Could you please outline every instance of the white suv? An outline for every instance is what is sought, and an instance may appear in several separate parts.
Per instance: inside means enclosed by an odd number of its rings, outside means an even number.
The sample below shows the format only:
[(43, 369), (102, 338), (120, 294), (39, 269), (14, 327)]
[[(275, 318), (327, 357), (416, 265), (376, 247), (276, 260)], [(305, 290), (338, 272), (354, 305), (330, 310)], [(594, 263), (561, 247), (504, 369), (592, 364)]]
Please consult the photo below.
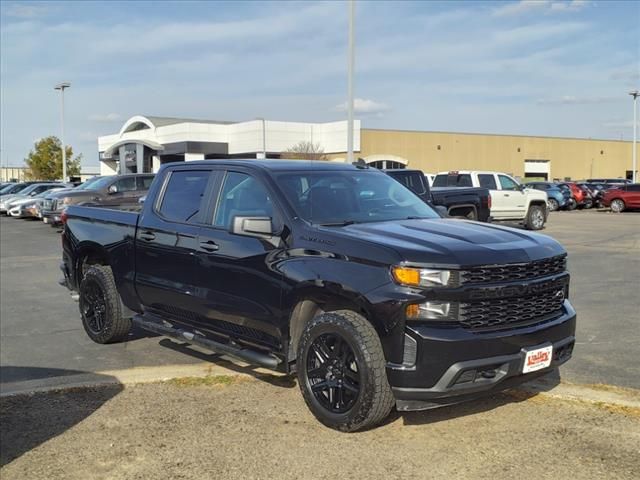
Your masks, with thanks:
[(545, 192), (529, 188), (520, 184), (510, 176), (504, 173), (487, 171), (452, 171), (437, 173), (433, 183), (433, 187), (483, 187), (490, 190), (491, 200), (491, 213), (492, 221), (522, 221), (525, 227), (531, 230), (537, 230), (542, 229), (547, 218), (547, 196)]

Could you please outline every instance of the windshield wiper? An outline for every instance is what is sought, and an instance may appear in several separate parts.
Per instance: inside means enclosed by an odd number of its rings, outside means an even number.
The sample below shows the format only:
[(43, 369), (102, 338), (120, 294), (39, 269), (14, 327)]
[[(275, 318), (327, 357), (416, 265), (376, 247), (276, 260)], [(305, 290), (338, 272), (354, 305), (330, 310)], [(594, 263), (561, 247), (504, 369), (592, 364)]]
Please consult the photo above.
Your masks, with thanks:
[(324, 223), (318, 224), (321, 226), (329, 227), (334, 226), (346, 226), (351, 225), (358, 222), (352, 220), (346, 220), (339, 222), (334, 222)]

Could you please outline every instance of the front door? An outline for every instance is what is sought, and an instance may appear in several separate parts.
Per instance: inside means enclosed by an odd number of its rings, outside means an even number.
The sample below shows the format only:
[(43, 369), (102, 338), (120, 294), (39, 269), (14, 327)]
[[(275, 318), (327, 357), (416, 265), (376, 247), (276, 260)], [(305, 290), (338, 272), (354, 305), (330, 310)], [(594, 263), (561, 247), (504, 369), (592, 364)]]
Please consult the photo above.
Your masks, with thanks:
[(500, 190), (491, 192), (492, 198), (492, 205), (498, 214), (496, 218), (510, 219), (508, 218), (516, 219), (523, 218), (526, 212), (526, 195), (517, 182), (510, 177), (502, 174), (497, 174), (498, 182), (500, 186)]
[(209, 225), (201, 228), (199, 240), (200, 249), (196, 256), (200, 271), (206, 274), (207, 281), (202, 283), (198, 293), (198, 314), (206, 317), (210, 326), (251, 342), (276, 348), (286, 333), (286, 322), (282, 319), (281, 304), (282, 277), (277, 268), (278, 256), (282, 251), (278, 239), (270, 240), (234, 234), (231, 229), (235, 217), (271, 217), (275, 232), (279, 230), (281, 219), (274, 197), (264, 181), (244, 172), (230, 170), (225, 172), (219, 190), (217, 204)]

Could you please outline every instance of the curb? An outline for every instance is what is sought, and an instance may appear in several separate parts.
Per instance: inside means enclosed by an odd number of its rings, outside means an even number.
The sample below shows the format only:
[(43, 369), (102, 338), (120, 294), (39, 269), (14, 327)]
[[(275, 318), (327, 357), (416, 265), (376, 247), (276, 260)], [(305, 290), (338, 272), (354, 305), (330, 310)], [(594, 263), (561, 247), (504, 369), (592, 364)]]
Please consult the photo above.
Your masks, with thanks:
[[(176, 365), (152, 367), (135, 367), (135, 368), (30, 380), (0, 384), (0, 398), (19, 395), (114, 385), (132, 386), (138, 384), (160, 382), (178, 378), (193, 377), (201, 378), (212, 376), (230, 375), (253, 378), (256, 373), (275, 377), (285, 375), (262, 368), (239, 367), (242, 371), (231, 369), (207, 362), (191, 365)], [(564, 382), (557, 384), (543, 378), (522, 385), (513, 389), (557, 399), (611, 405), (640, 410), (640, 390), (603, 385), (581, 385)]]

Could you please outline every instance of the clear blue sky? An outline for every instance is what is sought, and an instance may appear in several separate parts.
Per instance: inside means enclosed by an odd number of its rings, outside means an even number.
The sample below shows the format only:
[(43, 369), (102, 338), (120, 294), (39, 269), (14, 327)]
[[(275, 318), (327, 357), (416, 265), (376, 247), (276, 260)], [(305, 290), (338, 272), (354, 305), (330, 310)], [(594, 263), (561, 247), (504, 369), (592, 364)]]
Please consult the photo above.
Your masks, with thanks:
[[(63, 80), (74, 84), (67, 94), (67, 142), (84, 155), (86, 165), (97, 165), (97, 135), (116, 132), (127, 117), (136, 114), (178, 116), (239, 121), (263, 116), (270, 119), (298, 121), (332, 121), (346, 117), (340, 107), (346, 99), (347, 4), (340, 2), (1, 2), (1, 64), (2, 163), (20, 164), (37, 138), (59, 133), (59, 98), (52, 86)], [(363, 127), (630, 139), (632, 130), (632, 102), (626, 92), (640, 86), (640, 2), (552, 0), (515, 2), (356, 2), (356, 105)]]

